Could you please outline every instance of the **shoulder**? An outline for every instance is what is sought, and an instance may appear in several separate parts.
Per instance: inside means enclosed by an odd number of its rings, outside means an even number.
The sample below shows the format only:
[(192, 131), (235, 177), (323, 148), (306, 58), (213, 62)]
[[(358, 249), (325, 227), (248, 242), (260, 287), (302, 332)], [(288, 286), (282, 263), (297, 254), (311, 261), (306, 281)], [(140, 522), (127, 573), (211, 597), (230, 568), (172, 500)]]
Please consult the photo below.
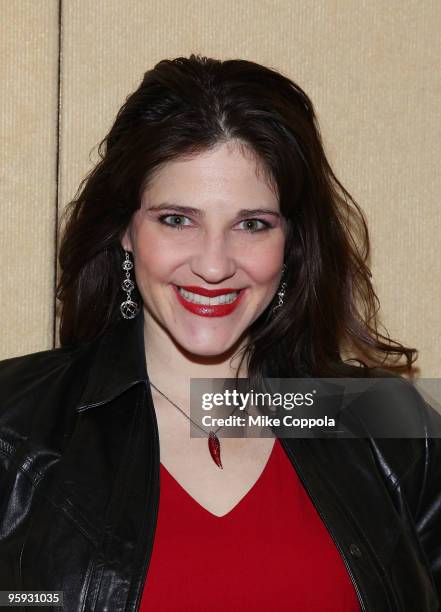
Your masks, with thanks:
[[(426, 399), (424, 381), (411, 381), (381, 368), (363, 368), (341, 363), (339, 367), (344, 397), (341, 407), (339, 424), (343, 430), (349, 432), (349, 436), (364, 440), (369, 447), (379, 470), (392, 486), (396, 487), (414, 477), (415, 487), (411, 490), (415, 500), (418, 498), (428, 465), (441, 464), (441, 414), (435, 409), (436, 405), (432, 398)], [(438, 484), (441, 490), (441, 478)]]
[(411, 381), (381, 368), (366, 369), (343, 364), (341, 369), (345, 377), (345, 392), (349, 390), (348, 399), (344, 404), (343, 411), (348, 427), (358, 437), (367, 438), (378, 454), (380, 448), (401, 450), (401, 462), (411, 463), (427, 457), (427, 452), (438, 453), (441, 442), (441, 415), (423, 395), (424, 381)]
[(45, 350), (0, 360), (0, 408), (6, 404), (18, 401), (20, 397), (31, 395), (37, 398), (38, 392), (43, 390), (48, 391), (48, 385), (67, 374), (84, 347), (75, 347), (71, 346)]
[(74, 347), (60, 347), (62, 348), (44, 350), (0, 360), (0, 394), (5, 389), (4, 385), (16, 382), (24, 383), (30, 374), (34, 379), (35, 374), (52, 372), (60, 369), (70, 362), (78, 349)]
[(56, 421), (68, 418), (73, 402), (82, 389), (85, 370), (84, 360), (90, 349), (90, 345), (79, 345), (45, 350), (0, 360), (0, 439), (6, 447), (14, 447), (16, 443), (34, 434), (43, 435), (42, 427), (52, 428)]
[(374, 437), (397, 438), (425, 438), (433, 436), (441, 436), (441, 415), (427, 402), (422, 394), (423, 381), (411, 381), (381, 368), (374, 368), (366, 369), (359, 367), (348, 366), (344, 370), (347, 381), (345, 388), (350, 398), (345, 407), (359, 422), (365, 433)]

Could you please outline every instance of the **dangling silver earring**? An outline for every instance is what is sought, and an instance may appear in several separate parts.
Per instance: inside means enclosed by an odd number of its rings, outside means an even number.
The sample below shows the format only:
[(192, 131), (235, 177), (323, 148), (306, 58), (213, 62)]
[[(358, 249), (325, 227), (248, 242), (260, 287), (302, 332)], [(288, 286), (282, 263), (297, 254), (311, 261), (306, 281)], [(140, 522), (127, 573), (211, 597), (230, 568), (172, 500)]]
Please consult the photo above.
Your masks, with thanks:
[(130, 276), (130, 271), (133, 267), (133, 263), (130, 259), (129, 252), (125, 250), (125, 259), (122, 264), (122, 267), (125, 272), (125, 278), (121, 285), (122, 289), (127, 293), (126, 300), (123, 301), (120, 306), (121, 315), (126, 319), (132, 319), (136, 317), (139, 311), (139, 304), (131, 298), (131, 293), (134, 289), (135, 286), (133, 281)]
[(282, 269), (282, 274), (280, 287), (278, 293), (277, 292), (278, 298), (278, 304), (276, 304), (273, 308), (270, 314), (274, 314), (277, 310), (283, 306), (285, 294), (287, 286), (287, 284), (285, 280), (284, 281), (284, 277), (286, 270), (286, 264), (283, 264)]

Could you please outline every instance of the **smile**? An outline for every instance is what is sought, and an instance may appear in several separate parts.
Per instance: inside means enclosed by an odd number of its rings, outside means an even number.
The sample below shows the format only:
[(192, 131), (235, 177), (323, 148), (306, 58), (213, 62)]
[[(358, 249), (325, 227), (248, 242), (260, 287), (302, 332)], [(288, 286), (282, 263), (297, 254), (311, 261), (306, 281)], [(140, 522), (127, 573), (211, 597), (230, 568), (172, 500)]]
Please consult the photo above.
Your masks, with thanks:
[(236, 309), (240, 302), (245, 290), (236, 291), (214, 297), (209, 297), (196, 293), (185, 290), (181, 287), (173, 285), (174, 290), (180, 304), (190, 312), (202, 316), (225, 316), (232, 313)]

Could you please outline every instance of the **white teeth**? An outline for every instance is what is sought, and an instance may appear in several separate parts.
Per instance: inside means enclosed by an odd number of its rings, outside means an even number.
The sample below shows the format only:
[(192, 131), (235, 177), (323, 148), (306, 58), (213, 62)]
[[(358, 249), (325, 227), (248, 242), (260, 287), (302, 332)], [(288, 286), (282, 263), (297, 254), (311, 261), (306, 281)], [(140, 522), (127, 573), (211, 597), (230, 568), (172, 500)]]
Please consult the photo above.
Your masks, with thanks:
[(180, 287), (178, 287), (179, 293), (187, 300), (193, 303), (199, 304), (210, 305), (215, 305), (228, 304), (233, 302), (236, 298), (239, 292), (235, 292), (211, 298), (190, 292), (186, 291)]

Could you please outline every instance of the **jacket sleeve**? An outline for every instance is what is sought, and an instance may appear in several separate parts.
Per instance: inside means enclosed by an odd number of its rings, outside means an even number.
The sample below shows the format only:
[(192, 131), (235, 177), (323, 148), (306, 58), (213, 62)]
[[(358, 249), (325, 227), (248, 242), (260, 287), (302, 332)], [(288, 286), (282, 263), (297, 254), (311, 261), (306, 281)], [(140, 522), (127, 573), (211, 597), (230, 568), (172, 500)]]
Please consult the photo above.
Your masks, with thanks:
[(423, 441), (424, 445), (421, 486), (415, 519), (416, 529), (418, 536), (429, 563), (439, 599), (441, 604), (441, 415), (421, 398), (422, 407), (425, 417), (425, 423), (427, 435)]
[[(45, 403), (40, 399), (48, 396), (49, 391), (56, 395), (54, 381), (64, 390), (64, 380), (75, 381), (69, 374), (72, 359), (70, 350), (54, 349), (11, 358), (0, 361), (0, 590), (21, 588), (21, 555), (37, 508), (44, 494), (43, 488), (46, 481), (45, 471), (39, 468), (38, 453), (34, 452), (39, 443), (38, 439), (45, 436), (43, 425), (49, 429), (58, 427), (44, 411)], [(66, 387), (66, 394), (71, 393), (71, 387)], [(56, 402), (47, 401), (55, 406)]]
[(0, 590), (20, 589), (20, 556), (31, 519), (31, 510), (35, 505), (41, 479), (38, 472), (29, 470), (30, 462), (25, 449), (32, 421), (33, 405), (29, 398), (35, 396), (35, 393), (26, 393), (26, 384), (31, 384), (33, 369), (28, 367), (28, 362), (35, 363), (35, 359), (32, 355), (7, 359), (0, 362)]
[(31, 509), (35, 503), (35, 498), (38, 493), (38, 485), (26, 471), (26, 465), (19, 466), (13, 450), (4, 438), (0, 437), (0, 590), (5, 590), (21, 588), (20, 567), (20, 556), (31, 517)]
[(18, 567), (20, 550), (19, 537), (22, 526), (22, 516), (18, 483), (20, 476), (16, 471), (13, 458), (13, 451), (5, 441), (0, 438), (0, 590), (7, 590), (19, 587), (19, 571)]

